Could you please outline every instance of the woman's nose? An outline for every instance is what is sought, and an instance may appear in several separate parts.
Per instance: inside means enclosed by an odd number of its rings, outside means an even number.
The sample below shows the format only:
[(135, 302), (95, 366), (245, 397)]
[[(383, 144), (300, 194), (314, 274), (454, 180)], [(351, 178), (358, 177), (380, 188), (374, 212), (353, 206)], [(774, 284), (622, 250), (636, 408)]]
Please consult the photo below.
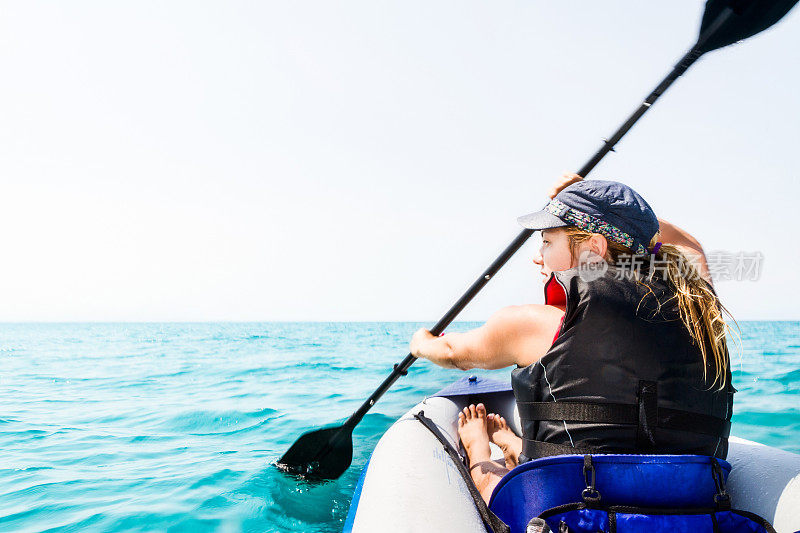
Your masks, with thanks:
[(543, 259), (542, 254), (538, 251), (534, 253), (533, 260), (534, 263), (541, 266), (543, 265)]

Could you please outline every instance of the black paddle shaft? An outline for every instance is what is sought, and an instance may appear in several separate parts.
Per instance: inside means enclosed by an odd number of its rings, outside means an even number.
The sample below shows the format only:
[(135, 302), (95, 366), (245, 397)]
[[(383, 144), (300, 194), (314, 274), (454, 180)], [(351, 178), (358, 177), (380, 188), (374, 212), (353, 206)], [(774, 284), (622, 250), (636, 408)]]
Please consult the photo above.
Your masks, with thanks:
[[(681, 76), (702, 54), (700, 46), (704, 39), (702, 34), (696, 45), (682, 57), (672, 70), (647, 97), (639, 107), (614, 133), (578, 172), (579, 176), (586, 177), (605, 156), (646, 112), (677, 78)], [(433, 335), (439, 336), (446, 328), (531, 236), (535, 231), (525, 228), (517, 236), (437, 323), (430, 330)], [(401, 376), (406, 375), (408, 370), (418, 358), (409, 353), (400, 363), (394, 365), (393, 371), (358, 409), (349, 417), (343, 426), (351, 428), (355, 427), (372, 407), (382, 396)], [(730, 15), (730, 10), (721, 13), (719, 19)]]

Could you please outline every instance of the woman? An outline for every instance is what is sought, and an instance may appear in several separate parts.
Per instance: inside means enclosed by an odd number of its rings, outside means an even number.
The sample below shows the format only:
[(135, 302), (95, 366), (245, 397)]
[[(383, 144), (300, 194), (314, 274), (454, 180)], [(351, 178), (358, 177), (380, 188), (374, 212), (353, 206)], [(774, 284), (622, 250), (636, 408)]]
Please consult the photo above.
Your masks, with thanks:
[[(523, 430), (522, 439), (513, 434), (503, 418), (488, 414), (482, 404), (468, 406), (459, 416), (459, 434), (468, 455), (472, 477), (486, 502), (505, 471), (520, 462), (549, 455), (576, 453), (648, 453), (726, 455), (733, 396), (722, 308), (711, 286), (703, 250), (699, 243), (684, 231), (656, 217), (648, 203), (632, 189), (618, 182), (583, 180), (578, 175), (565, 175), (552, 191), (546, 209), (518, 219), (524, 227), (542, 231), (542, 248), (534, 260), (545, 279), (545, 304), (507, 307), (494, 314), (480, 329), (436, 337), (421, 329), (411, 339), (411, 353), (441, 366), (466, 370), (473, 368), (496, 369), (517, 365), (511, 377)], [(504, 449), (505, 469), (490, 460), (489, 440)]]

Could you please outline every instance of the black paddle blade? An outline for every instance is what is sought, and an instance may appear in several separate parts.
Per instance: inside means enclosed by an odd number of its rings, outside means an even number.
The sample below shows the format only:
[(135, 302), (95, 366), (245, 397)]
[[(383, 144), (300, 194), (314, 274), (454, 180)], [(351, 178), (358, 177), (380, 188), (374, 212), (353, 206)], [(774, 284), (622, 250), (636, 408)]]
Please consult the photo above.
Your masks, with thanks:
[[(708, 0), (701, 25), (700, 35), (704, 37), (699, 44), (701, 53), (703, 53), (723, 47), (757, 34), (773, 25), (786, 15), (798, 0)], [(732, 10), (732, 14), (724, 18), (724, 22), (718, 23), (718, 19), (728, 7)], [(704, 36), (705, 31), (711, 30), (710, 35)]]
[(345, 426), (337, 426), (311, 431), (303, 434), (290, 448), (277, 463), (278, 469), (313, 480), (330, 480), (338, 478), (347, 470), (351, 463), (353, 450), (352, 441), (352, 429)]

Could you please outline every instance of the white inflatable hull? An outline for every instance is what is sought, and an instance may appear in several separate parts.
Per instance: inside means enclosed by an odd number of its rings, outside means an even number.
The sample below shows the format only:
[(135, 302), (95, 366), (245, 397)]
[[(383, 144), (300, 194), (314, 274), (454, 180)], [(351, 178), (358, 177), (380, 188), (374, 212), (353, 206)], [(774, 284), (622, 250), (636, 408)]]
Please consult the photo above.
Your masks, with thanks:
[[(449, 533), (482, 532), (486, 531), (465, 483), (453, 462), (433, 435), (413, 415), (421, 411), (434, 422), (458, 449), (457, 412), (470, 403), (485, 402), (488, 410), (503, 415), (516, 432), (520, 434), (519, 418), (513, 396), (510, 391), (475, 394), (429, 397), (414, 407), (389, 428), (377, 445), (355, 491), (344, 532), (363, 533), (426, 532)], [(758, 514), (773, 523), (778, 533), (793, 533), (800, 530), (800, 455), (791, 453), (735, 437), (730, 437), (728, 459), (733, 468), (728, 481), (733, 507)], [(502, 453), (493, 447), (494, 458), (502, 458)]]

